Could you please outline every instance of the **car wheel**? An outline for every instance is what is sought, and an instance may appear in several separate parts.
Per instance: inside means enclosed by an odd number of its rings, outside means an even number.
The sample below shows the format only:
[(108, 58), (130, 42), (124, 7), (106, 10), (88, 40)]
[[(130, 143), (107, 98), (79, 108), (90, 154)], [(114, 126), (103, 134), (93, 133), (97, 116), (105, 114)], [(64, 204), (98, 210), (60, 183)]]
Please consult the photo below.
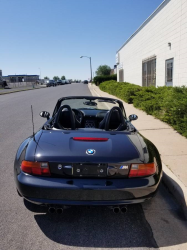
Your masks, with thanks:
[(20, 197), (22, 197), (22, 196), (18, 190), (17, 188), (17, 192)]

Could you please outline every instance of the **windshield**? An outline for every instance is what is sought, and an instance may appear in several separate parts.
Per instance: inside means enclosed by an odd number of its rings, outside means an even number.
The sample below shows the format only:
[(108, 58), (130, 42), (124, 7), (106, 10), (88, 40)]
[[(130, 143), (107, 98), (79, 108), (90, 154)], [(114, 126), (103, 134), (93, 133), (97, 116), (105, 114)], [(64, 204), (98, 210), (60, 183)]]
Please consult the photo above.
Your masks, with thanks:
[(61, 102), (61, 106), (64, 105), (68, 105), (73, 109), (90, 109), (105, 110), (109, 110), (114, 107), (116, 106), (119, 107), (119, 104), (117, 102), (109, 100), (100, 99), (90, 100), (83, 98), (81, 99), (70, 99), (64, 100)]

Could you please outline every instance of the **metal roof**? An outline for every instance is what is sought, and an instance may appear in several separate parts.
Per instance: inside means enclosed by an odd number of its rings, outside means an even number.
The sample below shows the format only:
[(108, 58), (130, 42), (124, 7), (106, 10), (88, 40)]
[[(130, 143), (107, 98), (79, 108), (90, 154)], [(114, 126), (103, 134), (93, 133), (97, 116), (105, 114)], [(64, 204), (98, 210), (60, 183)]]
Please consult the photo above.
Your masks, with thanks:
[(18, 74), (14, 75), (8, 75), (3, 77), (14, 77), (27, 76), (40, 76), (38, 75), (27, 75), (23, 74), (17, 75)]
[(117, 50), (117, 54), (132, 38), (142, 29), (144, 29), (142, 28), (148, 24), (146, 23), (149, 23), (163, 8), (172, 0), (164, 0), (152, 14), (146, 19), (143, 23), (130, 37), (130, 38), (127, 39), (125, 43), (121, 46), (119, 50)]

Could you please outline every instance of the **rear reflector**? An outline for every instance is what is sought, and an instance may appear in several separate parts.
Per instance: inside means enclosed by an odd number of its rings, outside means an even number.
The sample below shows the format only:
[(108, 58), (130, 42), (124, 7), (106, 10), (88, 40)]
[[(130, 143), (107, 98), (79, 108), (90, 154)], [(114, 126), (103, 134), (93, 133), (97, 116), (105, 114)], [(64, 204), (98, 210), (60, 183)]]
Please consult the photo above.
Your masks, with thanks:
[(108, 138), (99, 138), (85, 137), (73, 137), (73, 140), (80, 141), (108, 141)]
[(50, 172), (48, 163), (44, 162), (34, 162), (26, 161), (22, 161), (21, 168), (22, 171), (29, 174), (34, 175), (50, 176), (51, 175)]
[(155, 163), (150, 163), (146, 164), (132, 164), (131, 167), (129, 174), (130, 179), (132, 177), (141, 177), (153, 175), (156, 171), (156, 167)]

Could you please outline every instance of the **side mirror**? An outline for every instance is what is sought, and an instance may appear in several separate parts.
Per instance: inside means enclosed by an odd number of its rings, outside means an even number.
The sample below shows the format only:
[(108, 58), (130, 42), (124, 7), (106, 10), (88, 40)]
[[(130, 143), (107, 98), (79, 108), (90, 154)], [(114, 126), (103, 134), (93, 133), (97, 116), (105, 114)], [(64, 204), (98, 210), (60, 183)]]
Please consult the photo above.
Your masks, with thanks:
[(46, 111), (42, 111), (42, 113), (41, 111), (39, 115), (41, 116), (41, 117), (49, 119), (50, 115), (50, 113)]
[(139, 119), (138, 118), (138, 116), (134, 114), (131, 114), (129, 117), (129, 119), (130, 121), (135, 120)]

